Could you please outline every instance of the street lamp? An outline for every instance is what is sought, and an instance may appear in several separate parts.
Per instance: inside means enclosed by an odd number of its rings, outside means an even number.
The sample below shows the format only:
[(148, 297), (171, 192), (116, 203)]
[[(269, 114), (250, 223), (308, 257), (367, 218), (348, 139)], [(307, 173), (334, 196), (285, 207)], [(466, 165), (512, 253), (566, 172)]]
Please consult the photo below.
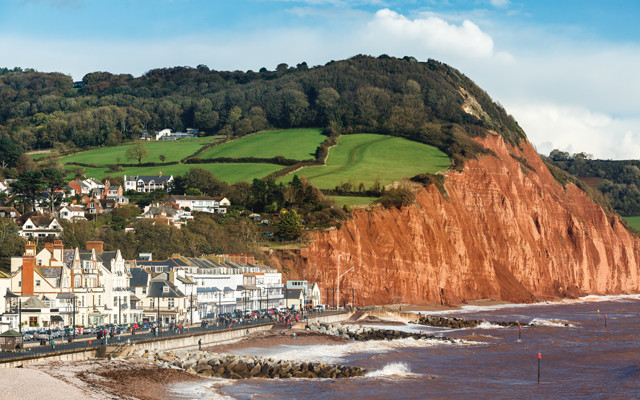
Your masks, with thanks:
[(340, 274), (340, 261), (342, 254), (338, 255), (337, 277), (336, 282), (337, 280), (336, 300), (336, 310), (338, 309), (339, 305), (340, 284), (340, 278), (355, 268), (353, 266), (342, 274)]

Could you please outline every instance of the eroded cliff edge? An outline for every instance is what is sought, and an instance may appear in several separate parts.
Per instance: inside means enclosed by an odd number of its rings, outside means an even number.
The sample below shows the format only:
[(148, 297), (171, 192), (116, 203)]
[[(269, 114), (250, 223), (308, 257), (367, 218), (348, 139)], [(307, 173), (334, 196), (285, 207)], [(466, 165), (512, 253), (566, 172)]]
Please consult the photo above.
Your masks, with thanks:
[[(342, 272), (354, 265), (356, 267), (341, 279), (341, 301), (351, 300), (351, 288), (356, 289), (357, 304), (413, 303), (458, 303), (464, 300), (490, 298), (516, 302), (527, 302), (559, 297), (589, 294), (614, 294), (640, 291), (639, 272), (640, 240), (630, 234), (615, 216), (608, 215), (572, 183), (562, 187), (552, 176), (529, 142), (522, 142), (520, 148), (505, 144), (499, 135), (477, 140), (495, 153), (468, 162), (462, 171), (448, 172), (445, 184), (447, 200), (433, 185), (418, 191), (416, 205), (399, 209), (382, 209), (355, 211), (353, 217), (338, 230), (313, 234), (312, 243), (301, 251), (274, 253), (272, 261), (284, 267), (289, 278), (304, 278), (319, 282), (323, 291), (336, 286), (336, 274), (339, 254)], [(526, 161), (527, 169), (518, 159)]]

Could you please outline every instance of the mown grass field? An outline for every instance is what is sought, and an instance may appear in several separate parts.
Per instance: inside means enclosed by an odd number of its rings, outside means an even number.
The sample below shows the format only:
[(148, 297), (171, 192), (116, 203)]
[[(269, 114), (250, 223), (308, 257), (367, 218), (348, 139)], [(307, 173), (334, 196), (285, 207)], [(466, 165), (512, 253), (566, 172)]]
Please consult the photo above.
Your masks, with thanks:
[(211, 148), (199, 155), (199, 158), (205, 159), (222, 157), (237, 158), (247, 157), (270, 158), (281, 156), (290, 159), (300, 160), (313, 159), (315, 156), (315, 151), (326, 138), (321, 132), (321, 129), (288, 129), (286, 130), (276, 130), (263, 132), (237, 139), (227, 143), (217, 146)]
[(329, 199), (333, 200), (338, 206), (342, 206), (346, 204), (353, 206), (368, 205), (372, 203), (378, 199), (377, 197), (369, 197), (347, 196), (325, 196)]
[[(143, 142), (148, 151), (148, 156), (142, 159), (142, 162), (153, 162), (158, 163), (162, 162), (158, 156), (163, 155), (166, 157), (165, 162), (177, 161), (181, 160), (194, 153), (204, 146), (211, 143), (214, 138), (200, 138), (196, 139), (173, 141)], [(100, 148), (78, 153), (61, 158), (60, 161), (63, 165), (72, 162), (101, 165), (107, 166), (111, 164), (121, 163), (128, 164), (137, 163), (137, 160), (127, 159), (125, 154), (128, 149), (134, 147), (134, 143), (120, 146)]]
[[(157, 175), (160, 171), (164, 175), (172, 175), (176, 176), (185, 174), (191, 168), (202, 168), (212, 172), (219, 179), (232, 184), (237, 182), (244, 181), (250, 182), (255, 178), (262, 178), (284, 167), (280, 165), (252, 163), (230, 163), (226, 164), (180, 164), (150, 167), (132, 167), (124, 168), (124, 172), (110, 173), (106, 172), (108, 168), (85, 168), (86, 176), (98, 179), (100, 180), (106, 176), (141, 175)], [(73, 175), (69, 175), (68, 179), (73, 179)]]
[(640, 216), (631, 216), (629, 217), (623, 217), (630, 226), (635, 229), (639, 231), (640, 231)]
[[(330, 151), (326, 166), (312, 167), (306, 167), (294, 173), (300, 176), (305, 176), (316, 186), (322, 189), (329, 189), (344, 183), (351, 183), (356, 190), (361, 182), (369, 189), (378, 178), (381, 185), (386, 185), (394, 181), (414, 176), (421, 173), (433, 173), (447, 168), (450, 163), (448, 156), (437, 148), (420, 143), (400, 138), (373, 134), (358, 134), (339, 137), (337, 146), (333, 147)], [(292, 174), (279, 179), (283, 182), (291, 181)]]

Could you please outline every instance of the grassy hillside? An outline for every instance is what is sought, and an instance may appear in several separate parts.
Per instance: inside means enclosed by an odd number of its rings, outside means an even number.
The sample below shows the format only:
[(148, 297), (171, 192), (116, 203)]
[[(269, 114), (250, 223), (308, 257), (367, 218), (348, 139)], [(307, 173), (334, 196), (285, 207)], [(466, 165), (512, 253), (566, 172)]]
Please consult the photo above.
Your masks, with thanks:
[[(142, 159), (142, 162), (153, 162), (157, 163), (161, 162), (158, 156), (163, 155), (166, 157), (165, 162), (170, 162), (179, 161), (194, 153), (204, 146), (212, 143), (215, 138), (203, 138), (195, 140), (159, 141), (144, 142), (144, 145), (148, 151), (148, 156)], [(61, 158), (60, 162), (64, 165), (72, 162), (88, 164), (93, 164), (106, 166), (117, 163), (136, 164), (136, 160), (127, 159), (125, 154), (128, 149), (132, 148), (135, 144), (129, 144), (120, 146), (100, 148), (78, 153)]]
[(257, 134), (237, 139), (221, 145), (213, 147), (201, 153), (198, 157), (204, 159), (223, 157), (230, 158), (254, 157), (263, 158), (271, 158), (279, 156), (290, 159), (302, 160), (313, 159), (317, 148), (326, 138), (322, 133), (321, 129), (287, 129), (262, 132)]
[(640, 216), (633, 216), (631, 217), (623, 217), (627, 222), (630, 226), (638, 231), (640, 231)]
[[(282, 168), (281, 165), (252, 163), (231, 163), (227, 164), (179, 164), (148, 167), (128, 167), (123, 169), (123, 172), (111, 173), (107, 173), (108, 168), (85, 168), (86, 176), (98, 179), (100, 180), (106, 176), (141, 175), (157, 175), (160, 171), (164, 175), (183, 175), (191, 168), (195, 167), (202, 168), (211, 172), (219, 179), (231, 184), (242, 181), (250, 182), (255, 178), (262, 178)], [(67, 179), (71, 179), (74, 177), (70, 174)]]
[[(294, 173), (300, 176), (305, 176), (316, 186), (322, 189), (330, 189), (344, 183), (351, 183), (354, 187), (362, 183), (369, 189), (377, 179), (381, 185), (386, 185), (392, 182), (404, 178), (408, 178), (423, 173), (433, 173), (447, 168), (451, 160), (441, 151), (434, 147), (400, 138), (373, 134), (357, 134), (339, 137), (337, 146), (333, 147), (330, 151), (326, 166), (304, 168)], [(293, 176), (289, 175), (280, 179), (285, 182), (289, 182)]]

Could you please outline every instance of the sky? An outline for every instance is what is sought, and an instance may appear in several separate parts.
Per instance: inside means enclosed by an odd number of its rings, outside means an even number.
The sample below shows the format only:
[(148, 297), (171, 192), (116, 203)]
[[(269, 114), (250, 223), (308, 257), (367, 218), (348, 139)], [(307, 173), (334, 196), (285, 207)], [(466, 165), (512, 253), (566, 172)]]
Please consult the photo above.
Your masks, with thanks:
[(556, 149), (572, 153), (585, 152), (601, 159), (640, 159), (640, 22), (640, 0), (404, 0), (17, 0), (0, 0), (0, 67), (22, 67), (47, 72), (62, 72), (80, 81), (86, 73), (97, 71), (141, 75), (153, 68), (206, 65), (214, 70), (274, 70), (279, 63), (295, 65), (305, 61), (310, 67), (360, 54), (372, 55), (412, 56), (421, 61), (435, 59), (453, 66), (469, 77), (516, 118), (540, 154)]

